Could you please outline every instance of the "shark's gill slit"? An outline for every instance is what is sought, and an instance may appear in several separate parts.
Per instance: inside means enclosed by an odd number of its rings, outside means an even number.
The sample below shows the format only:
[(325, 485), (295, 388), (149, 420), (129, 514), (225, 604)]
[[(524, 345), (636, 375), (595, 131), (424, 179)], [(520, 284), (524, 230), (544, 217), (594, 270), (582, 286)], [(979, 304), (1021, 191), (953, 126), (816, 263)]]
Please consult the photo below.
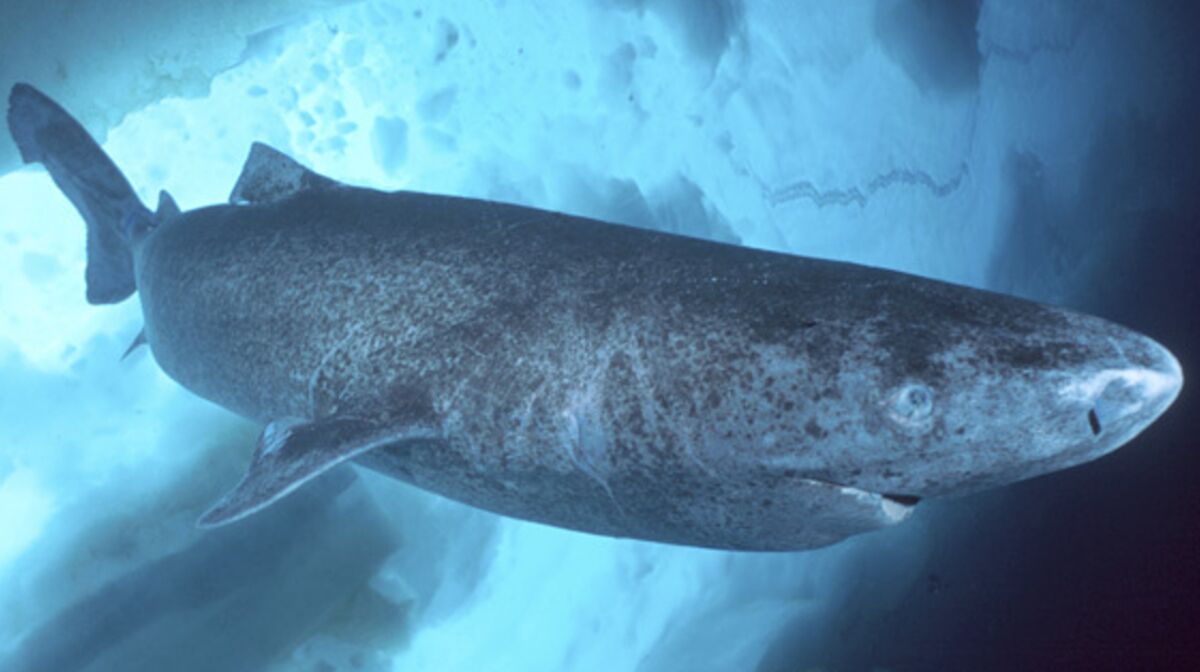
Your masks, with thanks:
[(1088, 410), (1087, 417), (1092, 433), (1098, 437), (1101, 433), (1102, 429), (1096, 410), (1093, 408)]

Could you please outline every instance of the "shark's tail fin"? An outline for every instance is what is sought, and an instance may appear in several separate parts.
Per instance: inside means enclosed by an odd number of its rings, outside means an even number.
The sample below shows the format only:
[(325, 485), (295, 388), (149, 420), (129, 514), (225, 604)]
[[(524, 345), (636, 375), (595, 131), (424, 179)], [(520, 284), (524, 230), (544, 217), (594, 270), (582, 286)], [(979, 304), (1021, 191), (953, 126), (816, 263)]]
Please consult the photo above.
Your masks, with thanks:
[(80, 213), (87, 225), (87, 301), (93, 304), (117, 303), (131, 295), (136, 289), (130, 240), (137, 234), (153, 225), (153, 217), (138, 199), (127, 180), (82, 126), (56, 103), (28, 84), (16, 84), (11, 91), (7, 116), (8, 127), (24, 161), (42, 163), (58, 186)]

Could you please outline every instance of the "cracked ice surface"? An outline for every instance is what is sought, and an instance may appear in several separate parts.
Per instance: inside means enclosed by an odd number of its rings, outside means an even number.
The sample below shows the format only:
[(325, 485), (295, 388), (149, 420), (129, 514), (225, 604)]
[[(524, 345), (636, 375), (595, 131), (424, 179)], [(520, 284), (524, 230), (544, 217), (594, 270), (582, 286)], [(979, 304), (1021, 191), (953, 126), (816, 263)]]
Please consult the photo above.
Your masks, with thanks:
[[(225, 200), (253, 140), (268, 142), (335, 179), (358, 184), (495, 198), (760, 247), (869, 263), (977, 285), (1006, 281), (988, 272), (996, 247), (1009, 233), (1014, 165), (1054, 193), (1072, 193), (1089, 139), (1106, 121), (1103, 101), (1134, 101), (1137, 87), (1110, 76), (1128, 13), (1120, 4), (984, 2), (953, 68), (922, 50), (923, 33), (870, 3), (718, 2), (706, 13), (681, 0), (537, 4), (452, 1), (421, 8), (402, 2), (304, 3), (309, 14), (246, 18), (240, 3), (212, 3), (215, 12), (174, 16), (162, 8), (126, 22), (100, 22), (102, 66), (73, 68), (95, 55), (67, 40), (6, 38), (0, 82), (28, 78), (78, 107), (147, 203), (167, 188), (185, 209)], [(238, 536), (204, 536), (190, 522), (238, 479), (255, 429), (178, 390), (143, 353), (122, 366), (115, 361), (140, 326), (136, 302), (101, 310), (83, 305), (83, 226), (43, 173), (32, 169), (0, 177), (0, 601), (0, 654), (45, 661), (47, 641), (82, 660), (158, 660), (151, 640), (187, 647), (221, 640), (213, 624), (228, 618), (244, 632), (272, 635), (240, 642), (248, 661), (274, 660), (282, 668), (357, 660), (370, 669), (698, 669), (751, 669), (783, 627), (827, 622), (849, 594), (869, 594), (881, 610), (919, 574), (928, 518), (811, 554), (763, 556), (725, 554), (592, 537), (489, 516), (367, 474), (354, 502), (329, 493), (280, 512), (269, 530), (307, 520), (310, 546), (285, 556)], [(89, 630), (89, 595), (120, 596), (150, 581), (209, 587), (211, 571), (260, 579), (221, 582), (221, 600), (179, 590), (161, 593), (154, 617), (109, 617), (107, 641)], [(279, 585), (306, 585), (334, 567), (338, 585), (291, 603)], [(23, 27), (53, 25), (38, 3), (18, 3)], [(1029, 291), (1050, 293), (1072, 277), (1051, 267)], [(305, 508), (348, 511), (340, 530)], [(168, 50), (171, 56), (146, 59), (139, 39)], [(353, 562), (341, 551), (351, 541), (372, 552)], [(56, 624), (72, 624), (68, 639), (49, 637)]]

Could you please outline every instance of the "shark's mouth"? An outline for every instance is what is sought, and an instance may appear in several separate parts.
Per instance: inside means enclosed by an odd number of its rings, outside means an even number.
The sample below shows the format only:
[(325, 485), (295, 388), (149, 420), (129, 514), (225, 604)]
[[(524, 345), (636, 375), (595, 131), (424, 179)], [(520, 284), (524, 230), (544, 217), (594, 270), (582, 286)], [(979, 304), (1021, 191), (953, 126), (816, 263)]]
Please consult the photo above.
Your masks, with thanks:
[(905, 493), (887, 493), (864, 489), (858, 486), (850, 485), (830, 480), (815, 478), (809, 478), (815, 482), (819, 482), (831, 487), (840, 489), (846, 492), (855, 492), (863, 496), (875, 497), (906, 508), (910, 508), (916, 506), (923, 498), (922, 496)]
[(871, 493), (878, 503), (881, 512), (893, 523), (898, 523), (908, 518), (913, 512), (921, 498), (917, 496), (897, 493)]
[(922, 500), (920, 496), (903, 493), (881, 493), (826, 480), (808, 479), (812, 483), (818, 483), (846, 498), (839, 500), (838, 506), (848, 507), (841, 510), (847, 515), (862, 516), (876, 524), (895, 524), (907, 519), (913, 512), (915, 506)]
[(906, 494), (892, 493), (881, 493), (880, 496), (885, 499), (908, 507), (914, 506), (920, 502), (922, 498), (919, 496)]

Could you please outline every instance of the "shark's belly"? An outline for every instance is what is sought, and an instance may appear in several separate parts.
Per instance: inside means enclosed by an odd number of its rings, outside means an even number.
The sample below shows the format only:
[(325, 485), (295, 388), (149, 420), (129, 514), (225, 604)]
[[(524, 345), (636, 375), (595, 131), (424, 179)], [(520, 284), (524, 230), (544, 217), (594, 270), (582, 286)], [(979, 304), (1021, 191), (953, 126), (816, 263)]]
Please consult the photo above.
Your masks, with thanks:
[[(800, 425), (756, 426), (741, 413), (756, 392), (704, 374), (729, 355), (719, 345), (683, 354), (666, 339), (646, 322), (610, 328), (604, 340), (581, 346), (587, 340), (565, 333), (517, 354), (495, 350), (444, 380), (453, 383), (438, 389), (433, 403), (443, 419), (444, 443), (411, 442), (373, 451), (358, 458), (360, 464), (450, 498), (508, 516), (598, 534), (719, 548), (771, 550), (815, 547), (881, 525), (878, 502), (813, 478), (821, 472), (821, 457)], [(776, 464), (781, 451), (791, 454), (787, 465)], [(555, 352), (555, 357), (538, 356), (537, 352)], [(773, 432), (773, 443), (761, 438)]]
[[(502, 515), (594, 534), (732, 550), (793, 550), (823, 546), (848, 536), (898, 522), (910, 513), (907, 507), (890, 503), (880, 496), (790, 473), (786, 475), (741, 469), (715, 476), (684, 463), (649, 465), (635, 459), (604, 475), (582, 463), (563, 470), (537, 460), (481, 468), (474, 448), (415, 443), (368, 453), (358, 459), (359, 464), (443, 496)], [(550, 453), (565, 447), (547, 444), (543, 448)]]

